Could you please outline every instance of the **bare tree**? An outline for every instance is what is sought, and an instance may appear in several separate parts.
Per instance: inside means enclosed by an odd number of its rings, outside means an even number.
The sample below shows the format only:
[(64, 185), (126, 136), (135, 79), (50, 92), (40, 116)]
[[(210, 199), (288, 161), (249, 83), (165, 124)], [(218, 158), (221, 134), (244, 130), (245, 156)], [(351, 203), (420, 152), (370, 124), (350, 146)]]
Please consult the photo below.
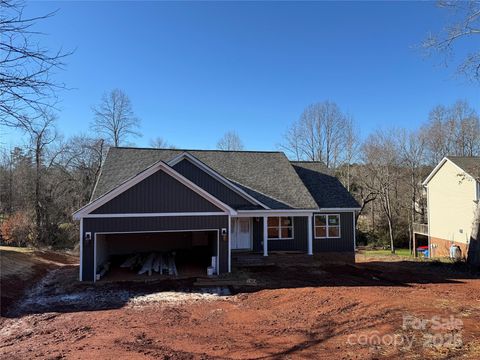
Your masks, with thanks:
[(430, 33), (421, 45), (428, 55), (439, 54), (443, 57), (445, 66), (453, 60), (456, 45), (460, 42), (471, 41), (471, 52), (465, 55), (463, 59), (460, 59), (457, 68), (457, 72), (464, 75), (468, 78), (475, 81), (480, 81), (480, 52), (478, 46), (475, 46), (477, 39), (475, 41), (475, 36), (480, 37), (480, 1), (476, 0), (455, 1), (453, 0), (443, 0), (437, 2), (438, 6), (448, 10), (450, 14), (450, 21), (441, 31), (436, 34)]
[(440, 106), (435, 107), (430, 113), (429, 122), (421, 128), (425, 141), (427, 161), (430, 165), (435, 165), (445, 156), (451, 155), (455, 156), (475, 156), (480, 155), (480, 119), (477, 113), (469, 104), (464, 101), (458, 101), (450, 107)]
[(461, 156), (473, 156), (480, 153), (480, 120), (478, 115), (474, 109), (469, 106), (469, 104), (464, 101), (457, 101), (452, 107), (450, 111), (451, 113), (451, 121), (455, 126), (455, 132), (454, 134), (456, 138), (455, 145), (455, 154)]
[(361, 143), (360, 141), (359, 132), (353, 120), (350, 116), (346, 121), (343, 135), (344, 137), (344, 143), (342, 146), (341, 156), (340, 160), (342, 165), (339, 169), (340, 178), (343, 179), (343, 183), (349, 192), (351, 189), (352, 177), (351, 170), (352, 166), (359, 158), (359, 151)]
[(354, 150), (354, 145), (353, 136), (348, 138), (345, 134), (355, 135), (349, 130), (353, 124), (352, 119), (345, 115), (335, 103), (327, 101), (309, 105), (301, 115), (298, 121), (294, 122), (284, 137), (284, 143), (279, 146), (298, 160), (322, 161), (330, 168), (335, 167), (341, 163), (345, 158), (347, 142), (350, 141), (350, 155), (352, 155)]
[(217, 142), (217, 149), (222, 150), (239, 151), (244, 149), (244, 145), (239, 136), (235, 131), (230, 131), (226, 133), (225, 133), (221, 139)]
[(284, 137), (284, 143), (278, 145), (278, 147), (284, 150), (294, 159), (298, 161), (302, 160), (304, 157), (302, 129), (298, 122), (294, 122), (287, 131)]
[(173, 149), (177, 148), (173, 145), (169, 144), (166, 140), (161, 137), (155, 137), (157, 138), (151, 139), (149, 143), (151, 147), (156, 148), (167, 148)]
[(0, 0), (0, 125), (27, 128), (34, 117), (42, 117), (43, 108), (54, 106), (56, 102), (56, 91), (66, 87), (62, 84), (54, 81), (52, 77), (55, 71), (63, 68), (65, 58), (72, 52), (65, 52), (61, 49), (55, 52), (42, 48), (35, 38), (42, 34), (32, 29), (34, 25), (55, 15), (55, 12), (35, 17), (23, 17), (24, 1)]
[(405, 166), (408, 173), (408, 185), (409, 193), (406, 198), (407, 202), (406, 206), (408, 210), (409, 218), (408, 222), (409, 228), (409, 246), (411, 253), (415, 245), (412, 246), (413, 242), (413, 225), (417, 220), (417, 215), (423, 214), (422, 207), (425, 203), (423, 196), (422, 180), (426, 177), (424, 164), (425, 162), (425, 147), (426, 139), (423, 133), (416, 131), (406, 131), (404, 130), (400, 132), (400, 147), (403, 165)]
[[(37, 241), (40, 242), (47, 236), (45, 229), (45, 211), (46, 209), (44, 203), (44, 181), (45, 169), (49, 167), (46, 163), (47, 149), (57, 138), (57, 133), (55, 127), (56, 117), (51, 113), (47, 111), (43, 111), (42, 117), (38, 117), (36, 121), (32, 122), (26, 131), (27, 131), (30, 139), (30, 149), (33, 154), (34, 172), (35, 176), (34, 180), (35, 188), (34, 199), (35, 221), (37, 232)], [(50, 159), (48, 163), (52, 164), (54, 159)]]
[(399, 169), (401, 164), (400, 153), (398, 146), (397, 136), (397, 132), (393, 129), (387, 132), (378, 131), (368, 137), (362, 147), (363, 159), (365, 168), (371, 181), (366, 185), (370, 190), (380, 201), (382, 209), (387, 221), (391, 252), (395, 253), (395, 230), (396, 226), (395, 222), (398, 209), (398, 202), (396, 198), (398, 195), (399, 173)]
[(104, 135), (113, 146), (119, 146), (126, 141), (129, 136), (142, 136), (137, 130), (140, 126), (140, 120), (134, 114), (131, 102), (128, 96), (121, 89), (116, 89), (104, 94), (99, 105), (92, 108), (94, 115), (94, 121), (91, 128)]
[(93, 191), (93, 188), (98, 178), (102, 164), (108, 149), (103, 139), (94, 138), (84, 135), (78, 135), (68, 140), (65, 144), (60, 158), (57, 163), (57, 169), (62, 173), (61, 182), (57, 185), (62, 188), (60, 191), (68, 192), (73, 190), (75, 200), (71, 202), (72, 211), (89, 201)]

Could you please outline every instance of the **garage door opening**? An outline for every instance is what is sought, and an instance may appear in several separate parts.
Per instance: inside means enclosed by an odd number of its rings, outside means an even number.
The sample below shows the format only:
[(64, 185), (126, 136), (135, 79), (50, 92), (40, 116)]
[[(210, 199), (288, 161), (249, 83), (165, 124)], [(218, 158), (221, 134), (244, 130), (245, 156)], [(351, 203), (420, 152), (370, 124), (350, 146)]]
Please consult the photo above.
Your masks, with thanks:
[[(95, 239), (95, 262), (94, 267), (97, 280), (111, 281), (134, 280), (154, 280), (164, 278), (187, 278), (207, 275), (207, 268), (213, 266), (218, 270), (218, 249), (219, 243), (217, 230), (210, 230), (206, 231), (195, 231), (167, 232), (96, 234)], [(150, 270), (140, 274), (147, 266)], [(212, 257), (215, 257), (215, 261), (212, 265)]]

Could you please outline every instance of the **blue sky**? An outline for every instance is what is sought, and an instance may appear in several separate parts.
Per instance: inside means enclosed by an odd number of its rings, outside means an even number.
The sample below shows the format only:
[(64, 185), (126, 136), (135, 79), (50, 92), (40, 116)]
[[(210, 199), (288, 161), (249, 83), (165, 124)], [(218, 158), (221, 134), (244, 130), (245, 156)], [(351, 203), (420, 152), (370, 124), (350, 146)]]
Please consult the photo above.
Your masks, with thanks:
[[(231, 129), (238, 132), (248, 149), (274, 150), (291, 122), (297, 119), (307, 104), (330, 99), (355, 118), (363, 136), (379, 127), (400, 126), (415, 128), (428, 117), (428, 112), (437, 104), (449, 104), (464, 98), (479, 110), (480, 89), (454, 76), (454, 69), (441, 67), (438, 60), (425, 58), (414, 48), (428, 32), (439, 30), (446, 19), (446, 13), (431, 2), (366, 3), (362, 2), (322, 3), (233, 3), (87, 2), (36, 2), (28, 4), (27, 13), (36, 15), (59, 8), (55, 17), (41, 23), (38, 29), (50, 35), (41, 39), (44, 46), (55, 48), (59, 46), (77, 50), (68, 60), (66, 71), (57, 74), (57, 79), (74, 89), (60, 93), (61, 107), (58, 124), (59, 130), (67, 136), (80, 132), (87, 133), (92, 116), (91, 106), (97, 103), (105, 91), (118, 87), (130, 96), (136, 113), (142, 120), (142, 138), (132, 139), (137, 146), (148, 146), (150, 139), (159, 136), (178, 147), (189, 148), (214, 148), (222, 134)], [(11, 137), (6, 143), (15, 143), (19, 139)], [(468, 50), (466, 42), (459, 51)]]

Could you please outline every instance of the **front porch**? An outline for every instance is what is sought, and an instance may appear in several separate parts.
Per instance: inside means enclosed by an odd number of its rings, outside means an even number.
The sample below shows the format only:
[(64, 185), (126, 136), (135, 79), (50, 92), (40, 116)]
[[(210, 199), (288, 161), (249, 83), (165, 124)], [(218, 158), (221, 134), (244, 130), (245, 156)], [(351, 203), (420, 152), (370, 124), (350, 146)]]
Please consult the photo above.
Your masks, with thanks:
[(313, 238), (312, 213), (293, 213), (281, 212), (283, 213), (273, 214), (266, 216), (238, 216), (230, 218), (230, 246), (232, 258), (240, 253), (246, 253), (250, 255), (260, 255), (267, 258), (272, 252), (293, 253), (313, 255)]

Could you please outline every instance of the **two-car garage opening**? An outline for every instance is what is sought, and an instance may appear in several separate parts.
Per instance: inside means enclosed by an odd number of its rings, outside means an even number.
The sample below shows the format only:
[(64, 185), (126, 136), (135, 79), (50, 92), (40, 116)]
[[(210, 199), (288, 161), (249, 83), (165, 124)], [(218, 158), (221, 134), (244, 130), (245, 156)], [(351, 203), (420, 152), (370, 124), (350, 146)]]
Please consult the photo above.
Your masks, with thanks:
[[(207, 268), (214, 267), (214, 273), (218, 268), (218, 257), (219, 237), (218, 230), (201, 230), (197, 231), (172, 231), (128, 233), (97, 233), (95, 237), (94, 266), (96, 279), (108, 281), (129, 280), (145, 280), (169, 277), (194, 277), (207, 275)], [(150, 269), (139, 274), (148, 267)]]

